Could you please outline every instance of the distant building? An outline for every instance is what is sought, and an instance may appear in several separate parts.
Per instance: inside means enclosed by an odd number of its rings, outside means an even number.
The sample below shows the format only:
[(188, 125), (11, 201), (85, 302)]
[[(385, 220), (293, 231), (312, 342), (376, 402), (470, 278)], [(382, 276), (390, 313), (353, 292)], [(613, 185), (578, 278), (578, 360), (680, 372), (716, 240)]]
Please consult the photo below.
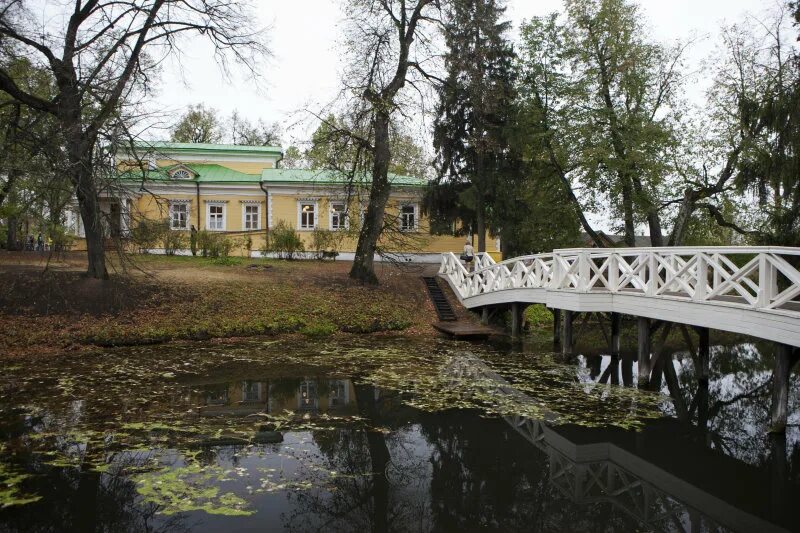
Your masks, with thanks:
[[(222, 233), (249, 241), (251, 247), (235, 250), (239, 255), (260, 256), (269, 232), (281, 221), (298, 232), (307, 250), (313, 250), (312, 237), (315, 228), (344, 232), (338, 251), (342, 259), (353, 259), (358, 234), (346, 231), (360, 224), (367, 204), (368, 177), (354, 187), (339, 173), (326, 170), (286, 169), (278, 167), (283, 155), (281, 148), (209, 144), (153, 142), (136, 144), (129, 160), (120, 161), (121, 176), (117, 187), (109, 187), (100, 201), (109, 236), (127, 235), (138, 219), (168, 220), (171, 230), (188, 233), (192, 228)], [(404, 237), (399, 245), (383, 242), (392, 252), (409, 261), (438, 262), (441, 252), (461, 252), (464, 244), (464, 237), (431, 234), (427, 217), (422, 213), (421, 204), (427, 181), (416, 177), (391, 175), (392, 191), (386, 212), (396, 217), (396, 227)], [(67, 216), (68, 224), (79, 238), (84, 235), (76, 207)], [(486, 237), (488, 251), (499, 258), (500, 252), (496, 240)], [(144, 173), (134, 161), (147, 161)], [(79, 239), (75, 249), (85, 249), (85, 243)], [(178, 250), (183, 255), (189, 250)]]

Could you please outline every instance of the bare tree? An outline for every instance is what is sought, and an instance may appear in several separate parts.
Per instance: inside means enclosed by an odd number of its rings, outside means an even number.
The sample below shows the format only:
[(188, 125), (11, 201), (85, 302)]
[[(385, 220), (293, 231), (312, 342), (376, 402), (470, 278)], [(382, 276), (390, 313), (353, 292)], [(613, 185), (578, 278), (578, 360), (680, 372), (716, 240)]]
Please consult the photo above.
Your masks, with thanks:
[(350, 24), (347, 44), (353, 57), (345, 77), (345, 93), (353, 96), (349, 115), (355, 127), (349, 136), (356, 146), (356, 159), (350, 168), (356, 172), (361, 167), (370, 174), (369, 201), (360, 232), (350, 277), (369, 283), (378, 283), (374, 271), (374, 257), (385, 222), (385, 213), (391, 190), (389, 171), (392, 162), (391, 141), (391, 129), (394, 115), (403, 114), (403, 89), (409, 85), (417, 94), (423, 94), (419, 84), (433, 77), (424, 69), (431, 57), (432, 39), (428, 32), (439, 19), (440, 5), (439, 0), (348, 0), (347, 7)]
[(16, 52), (49, 71), (56, 88), (52, 97), (44, 97), (21, 86), (4, 66), (0, 63), (0, 89), (24, 106), (54, 116), (58, 123), (63, 142), (67, 174), (75, 189), (85, 231), (88, 254), (88, 275), (98, 278), (107, 278), (98, 190), (98, 177), (94, 171), (102, 132), (117, 120), (120, 107), (126, 100), (143, 97), (156, 67), (170, 54), (179, 50), (181, 39), (192, 34), (200, 34), (212, 42), (216, 59), (231, 56), (254, 73), (256, 59), (268, 51), (259, 34), (253, 30), (248, 5), (238, 0), (76, 0), (69, 11), (47, 17), (44, 26), (27, 10), (21, 0), (5, 0), (0, 6), (0, 44), (12, 43)]

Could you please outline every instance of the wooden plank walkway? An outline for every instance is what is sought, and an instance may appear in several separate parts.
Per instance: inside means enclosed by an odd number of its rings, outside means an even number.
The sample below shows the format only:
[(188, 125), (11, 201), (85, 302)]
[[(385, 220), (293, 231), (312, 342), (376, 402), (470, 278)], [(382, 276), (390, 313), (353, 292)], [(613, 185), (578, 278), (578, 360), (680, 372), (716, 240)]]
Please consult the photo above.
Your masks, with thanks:
[(491, 334), (496, 334), (495, 330), (483, 325), (460, 321), (455, 322), (439, 322), (432, 324), (435, 329), (456, 339), (469, 340), (480, 340), (488, 338)]

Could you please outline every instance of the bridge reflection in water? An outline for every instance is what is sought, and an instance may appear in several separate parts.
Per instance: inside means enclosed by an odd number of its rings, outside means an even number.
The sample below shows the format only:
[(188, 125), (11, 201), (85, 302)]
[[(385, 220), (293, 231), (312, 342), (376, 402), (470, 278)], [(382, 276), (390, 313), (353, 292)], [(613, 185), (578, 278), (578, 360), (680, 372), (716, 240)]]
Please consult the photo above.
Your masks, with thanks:
[[(550, 481), (566, 498), (579, 505), (609, 503), (638, 521), (646, 530), (699, 532), (704, 531), (787, 531), (793, 523), (785, 502), (797, 501), (800, 491), (788, 485), (785, 461), (785, 435), (774, 435), (772, 470), (766, 471), (711, 450), (701, 442), (689, 447), (685, 438), (686, 426), (673, 419), (660, 420), (639, 432), (550, 424), (557, 414), (550, 411), (541, 420), (522, 416), (506, 416), (505, 421), (525, 439), (546, 455), (549, 463)], [(476, 356), (454, 357), (443, 372), (457, 380), (473, 378), (493, 394), (510, 395), (517, 404), (533, 403), (540, 407), (541, 403), (519, 391)], [(764, 493), (753, 491), (743, 494), (740, 487), (771, 486), (771, 491)]]

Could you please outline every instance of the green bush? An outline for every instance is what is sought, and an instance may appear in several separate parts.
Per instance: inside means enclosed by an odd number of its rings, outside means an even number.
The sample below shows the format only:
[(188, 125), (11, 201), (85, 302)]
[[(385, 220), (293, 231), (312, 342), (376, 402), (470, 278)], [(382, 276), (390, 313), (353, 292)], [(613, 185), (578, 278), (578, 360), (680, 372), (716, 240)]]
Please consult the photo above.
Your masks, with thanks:
[(290, 226), (285, 221), (281, 220), (271, 232), (267, 245), (264, 252), (273, 252), (277, 254), (279, 258), (292, 260), (297, 253), (305, 251), (305, 246), (298, 233)]
[(57, 251), (61, 251), (68, 250), (73, 245), (75, 238), (66, 228), (60, 225), (56, 225), (49, 228), (48, 232), (51, 240), (52, 240), (52, 250)]
[(185, 234), (181, 231), (167, 230), (162, 237), (162, 243), (166, 255), (175, 255), (175, 251), (185, 248), (187, 239)]
[(165, 235), (171, 231), (168, 220), (152, 220), (142, 219), (131, 230), (131, 241), (138, 249), (140, 253), (147, 253), (149, 249), (155, 248), (164, 239)]
[(202, 257), (221, 258), (225, 258), (229, 256), (231, 251), (236, 245), (235, 241), (222, 234), (205, 230), (197, 231), (197, 245), (201, 253)]
[(530, 327), (540, 327), (551, 326), (553, 323), (553, 318), (552, 311), (545, 306), (540, 304), (535, 304), (528, 307), (525, 312), (525, 318)]
[(341, 232), (318, 228), (315, 228), (312, 233), (312, 248), (317, 259), (322, 259), (324, 251), (333, 252), (338, 252), (341, 239)]

